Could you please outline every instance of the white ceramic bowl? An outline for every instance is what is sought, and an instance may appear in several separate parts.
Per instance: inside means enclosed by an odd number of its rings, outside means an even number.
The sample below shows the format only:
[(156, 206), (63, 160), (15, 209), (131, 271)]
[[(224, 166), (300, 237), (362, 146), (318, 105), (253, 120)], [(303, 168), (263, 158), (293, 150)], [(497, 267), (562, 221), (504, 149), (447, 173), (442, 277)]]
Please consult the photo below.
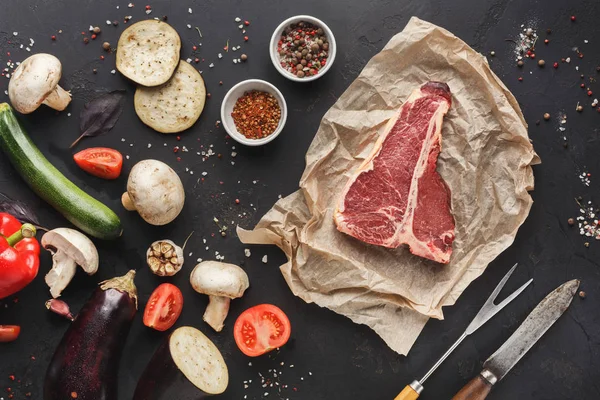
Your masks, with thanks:
[[(250, 146), (259, 146), (270, 142), (276, 138), (282, 131), (287, 119), (287, 106), (284, 98), (282, 94), (275, 86), (268, 82), (256, 79), (250, 79), (241, 82), (232, 87), (227, 93), (224, 98), (221, 107), (221, 121), (223, 126), (227, 132), (233, 139), (242, 144)], [(273, 133), (266, 137), (259, 139), (249, 139), (237, 131), (235, 124), (231, 115), (236, 102), (245, 92), (253, 90), (262, 91), (270, 93), (277, 99), (281, 111), (281, 115), (278, 127)]]
[[(335, 59), (337, 48), (335, 38), (329, 27), (322, 21), (314, 17), (306, 15), (299, 15), (287, 19), (280, 24), (275, 30), (270, 41), (270, 56), (273, 64), (279, 73), (290, 80), (298, 82), (307, 82), (315, 80), (323, 76), (331, 67)], [(320, 70), (318, 74), (308, 77), (300, 78), (283, 68), (280, 63), (280, 57), (277, 50), (278, 42), (285, 28), (294, 23), (300, 22), (301, 21), (309, 22), (323, 29), (329, 41), (329, 55), (327, 61), (326, 66)]]

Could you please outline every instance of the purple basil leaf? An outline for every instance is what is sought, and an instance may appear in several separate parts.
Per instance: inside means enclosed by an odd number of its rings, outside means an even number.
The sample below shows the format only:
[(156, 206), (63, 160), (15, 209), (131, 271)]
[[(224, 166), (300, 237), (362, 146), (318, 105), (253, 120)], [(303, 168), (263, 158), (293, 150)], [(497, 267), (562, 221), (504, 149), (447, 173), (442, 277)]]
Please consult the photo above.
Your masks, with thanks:
[(80, 115), (80, 127), (81, 135), (70, 147), (74, 147), (79, 141), (85, 137), (90, 137), (104, 134), (111, 130), (115, 125), (123, 110), (123, 101), (125, 94), (125, 90), (116, 90), (100, 96), (86, 104)]

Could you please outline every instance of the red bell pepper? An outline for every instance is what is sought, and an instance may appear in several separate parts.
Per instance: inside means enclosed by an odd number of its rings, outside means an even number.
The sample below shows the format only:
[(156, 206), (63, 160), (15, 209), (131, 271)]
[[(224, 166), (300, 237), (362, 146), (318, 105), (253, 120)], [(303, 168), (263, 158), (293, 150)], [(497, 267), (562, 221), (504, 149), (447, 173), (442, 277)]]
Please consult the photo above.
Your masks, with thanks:
[(18, 220), (9, 214), (5, 213), (0, 213), (0, 299), (4, 298), (13, 294), (27, 286), (36, 276), (38, 272), (39, 264), (40, 245), (35, 237), (36, 231), (35, 227), (30, 224), (21, 224)]

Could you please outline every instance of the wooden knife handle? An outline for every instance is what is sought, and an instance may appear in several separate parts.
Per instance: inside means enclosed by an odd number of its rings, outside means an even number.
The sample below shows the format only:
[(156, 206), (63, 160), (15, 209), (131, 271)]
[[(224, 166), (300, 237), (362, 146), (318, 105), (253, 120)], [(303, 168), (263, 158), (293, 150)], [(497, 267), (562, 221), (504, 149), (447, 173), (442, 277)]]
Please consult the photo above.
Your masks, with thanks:
[(413, 388), (408, 385), (403, 389), (403, 391), (393, 400), (414, 400), (418, 399), (419, 395)]
[(490, 392), (492, 387), (491, 383), (480, 375), (478, 375), (460, 390), (451, 400), (484, 400)]

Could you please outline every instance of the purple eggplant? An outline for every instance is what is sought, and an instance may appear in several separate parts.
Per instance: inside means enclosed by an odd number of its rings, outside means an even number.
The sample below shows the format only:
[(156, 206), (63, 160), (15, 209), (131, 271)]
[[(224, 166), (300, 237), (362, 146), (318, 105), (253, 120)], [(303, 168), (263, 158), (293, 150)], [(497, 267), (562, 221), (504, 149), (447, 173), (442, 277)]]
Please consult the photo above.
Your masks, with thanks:
[(85, 304), (63, 337), (54, 354), (47, 371), (44, 386), (44, 400), (63, 400), (75, 398), (82, 400), (117, 400), (118, 369), (121, 356), (132, 322), (137, 310), (137, 290), (134, 283), (135, 271), (131, 270), (125, 275), (102, 282)]
[(192, 327), (180, 327), (173, 332), (159, 347), (151, 359), (138, 382), (134, 395), (132, 400), (197, 400), (204, 399), (210, 396), (223, 393), (227, 388), (229, 379), (227, 366), (220, 352), (211, 340), (198, 330)]

